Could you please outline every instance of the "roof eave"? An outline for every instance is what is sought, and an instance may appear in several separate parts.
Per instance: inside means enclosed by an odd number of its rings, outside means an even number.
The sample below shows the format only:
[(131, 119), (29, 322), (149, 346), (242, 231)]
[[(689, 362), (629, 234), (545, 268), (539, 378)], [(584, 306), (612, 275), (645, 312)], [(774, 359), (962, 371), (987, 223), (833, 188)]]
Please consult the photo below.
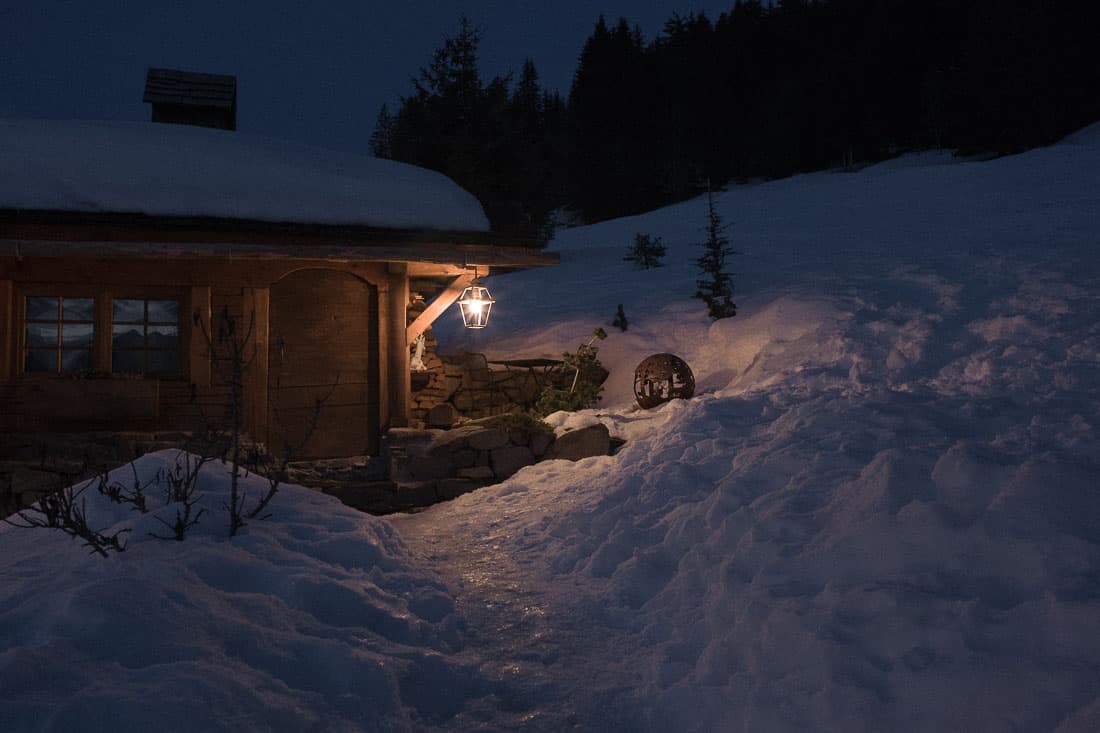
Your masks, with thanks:
[(0, 209), (0, 254), (16, 252), (24, 256), (115, 255), (142, 257), (232, 256), (237, 257), (330, 259), (354, 261), (399, 261), (532, 267), (558, 264), (558, 254), (542, 251), (543, 242), (486, 232), (380, 228), (361, 225), (325, 224), (184, 216), (166, 216), (116, 212), (84, 212), (14, 209)]

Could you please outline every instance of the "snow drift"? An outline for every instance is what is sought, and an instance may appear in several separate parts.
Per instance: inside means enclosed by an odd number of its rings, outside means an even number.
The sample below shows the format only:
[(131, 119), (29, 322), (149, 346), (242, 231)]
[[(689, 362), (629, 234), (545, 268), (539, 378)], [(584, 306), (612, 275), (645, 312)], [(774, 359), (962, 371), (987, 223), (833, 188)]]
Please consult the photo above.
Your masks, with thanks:
[[(733, 188), (716, 196), (734, 248), (739, 316), (712, 324), (692, 295), (705, 209), (699, 199), (640, 216), (559, 232), (560, 268), (491, 278), (496, 303), (491, 331), (460, 343), (457, 329), (439, 328), (444, 345), (472, 345), (500, 357), (556, 355), (609, 323), (621, 302), (632, 325), (599, 344), (612, 375), (600, 408), (550, 418), (560, 430), (597, 420), (628, 441), (615, 456), (535, 464), (503, 483), (414, 515), (382, 520), (356, 514), (317, 494), (289, 487), (273, 503), (276, 516), (229, 543), (212, 523), (182, 545), (145, 539), (140, 517), (110, 514), (105, 524), (134, 526), (134, 547), (107, 563), (48, 533), (0, 529), (0, 730), (145, 729), (186, 714), (189, 729), (724, 731), (1096, 731), (1100, 724), (1100, 299), (1100, 137), (1095, 126), (1049, 148), (986, 162), (958, 161), (939, 153), (908, 156), (850, 174), (828, 172)], [(678, 353), (696, 370), (697, 396), (643, 412), (632, 404), (631, 375), (640, 359), (659, 350)], [(621, 260), (637, 231), (662, 237), (669, 250), (664, 268), (638, 272)], [(205, 489), (215, 516), (224, 494), (224, 467)]]
[[(432, 510), (436, 524), (483, 528), (494, 549), (518, 559), (526, 577), (541, 578), (561, 615), (586, 629), (602, 671), (564, 694), (588, 729), (713, 731), (974, 730), (1096, 730), (1100, 716), (1100, 453), (1094, 433), (1100, 422), (1100, 182), (1100, 147), (1087, 130), (1059, 146), (979, 164), (920, 154), (852, 174), (824, 173), (733, 189), (716, 197), (734, 248), (741, 315), (712, 324), (691, 295), (705, 208), (699, 199), (646, 215), (559, 233), (563, 278), (548, 297), (536, 274), (520, 273), (491, 281), (506, 333), (495, 356), (550, 354), (575, 346), (594, 325), (607, 325), (621, 302), (634, 326), (603, 341), (600, 356), (612, 373), (603, 407), (556, 423), (601, 420), (629, 442), (615, 457), (529, 467), (505, 483)], [(631, 374), (642, 357), (657, 351), (675, 351), (692, 365), (701, 388), (696, 397), (644, 413), (631, 404)], [(665, 268), (637, 272), (620, 260), (636, 231), (657, 234), (670, 246)], [(545, 325), (535, 330), (518, 325), (531, 313)]]
[[(461, 647), (464, 624), (444, 586), (429, 572), (413, 567), (402, 542), (386, 522), (351, 510), (319, 492), (292, 485), (281, 487), (266, 521), (252, 520), (232, 542), (227, 537), (228, 465), (207, 463), (197, 486), (205, 513), (183, 543), (152, 538), (169, 533), (157, 519), (174, 520), (174, 505), (163, 506), (153, 494), (154, 510), (143, 515), (86, 490), (90, 526), (107, 532), (130, 529), (128, 550), (103, 560), (56, 530), (28, 531), (0, 523), (3, 568), (0, 589), (0, 731), (86, 731), (401, 730), (451, 714), (456, 700), (491, 689), (475, 673), (454, 660), (453, 653)], [(176, 464), (176, 451), (163, 451), (140, 458), (133, 467), (143, 482)], [(267, 482), (253, 475), (241, 483), (252, 498), (267, 490)], [(112, 472), (112, 480), (132, 484), (130, 466)]]

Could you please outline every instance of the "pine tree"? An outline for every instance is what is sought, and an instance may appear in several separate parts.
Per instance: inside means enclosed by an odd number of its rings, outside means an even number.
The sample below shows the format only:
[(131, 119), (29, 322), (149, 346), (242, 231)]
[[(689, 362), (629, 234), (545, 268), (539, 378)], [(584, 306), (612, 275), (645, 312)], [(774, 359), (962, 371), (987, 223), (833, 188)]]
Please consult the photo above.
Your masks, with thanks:
[(651, 269), (661, 266), (661, 260), (667, 252), (659, 236), (653, 237), (647, 234), (637, 233), (633, 245), (628, 251), (627, 255), (623, 257), (623, 261), (632, 262), (644, 269)]
[(611, 325), (618, 328), (624, 332), (628, 330), (628, 320), (625, 313), (623, 304), (618, 304), (616, 315)]
[(714, 206), (713, 195), (708, 187), (707, 202), (707, 240), (703, 243), (704, 255), (695, 261), (700, 270), (700, 277), (697, 281), (697, 292), (694, 296), (706, 302), (709, 316), (715, 320), (736, 315), (736, 304), (731, 301), (733, 290), (732, 274), (725, 271), (726, 257), (738, 253), (729, 246), (728, 240), (723, 233), (726, 228)]
[(393, 137), (397, 122), (396, 117), (389, 113), (387, 105), (383, 104), (376, 119), (375, 127), (369, 139), (369, 149), (374, 157), (389, 159), (393, 157)]

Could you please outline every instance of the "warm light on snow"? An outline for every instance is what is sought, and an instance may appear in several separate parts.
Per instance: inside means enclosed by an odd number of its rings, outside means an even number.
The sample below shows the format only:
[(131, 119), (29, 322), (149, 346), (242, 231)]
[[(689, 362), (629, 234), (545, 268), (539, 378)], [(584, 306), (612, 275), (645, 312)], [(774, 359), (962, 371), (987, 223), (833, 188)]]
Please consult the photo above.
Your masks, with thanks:
[[(602, 340), (598, 357), (612, 373), (599, 408), (547, 418), (558, 432), (601, 421), (626, 442), (615, 456), (536, 463), (506, 481), (415, 514), (382, 519), (360, 515), (323, 496), (290, 486), (271, 504), (275, 515), (230, 542), (213, 519), (183, 545), (142, 538), (145, 525), (130, 513), (98, 513), (102, 525), (133, 527), (134, 547), (104, 562), (62, 536), (0, 526), (0, 730), (149, 730), (183, 719), (195, 730), (237, 730), (931, 731), (1092, 733), (1100, 725), (1100, 264), (1100, 126), (1052, 146), (980, 163), (925, 152), (845, 174), (825, 172), (734, 188), (715, 197), (733, 247), (738, 316), (713, 323), (692, 295), (706, 204), (697, 199), (643, 215), (560, 232), (549, 247), (561, 253), (561, 267), (494, 276), (493, 292), (510, 307), (495, 316), (490, 358), (559, 357), (624, 308), (631, 326)], [(678, 354), (695, 372), (696, 396), (643, 411), (633, 403), (633, 369), (656, 351)], [(661, 269), (634, 271), (621, 258), (637, 231), (659, 236), (669, 249)], [(213, 473), (204, 489), (214, 518), (224, 498), (224, 474)], [(464, 329), (436, 326), (443, 348), (461, 349)]]

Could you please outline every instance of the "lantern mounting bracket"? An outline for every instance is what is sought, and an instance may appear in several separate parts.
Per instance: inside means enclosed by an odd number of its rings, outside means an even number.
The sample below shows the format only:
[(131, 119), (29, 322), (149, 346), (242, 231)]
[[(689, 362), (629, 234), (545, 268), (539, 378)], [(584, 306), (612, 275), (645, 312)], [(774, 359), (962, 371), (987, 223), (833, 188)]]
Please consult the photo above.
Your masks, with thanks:
[(476, 278), (476, 270), (472, 272), (465, 272), (453, 278), (448, 285), (406, 329), (406, 344), (412, 344), (418, 336), (424, 332), (435, 320), (461, 296), (463, 292)]

